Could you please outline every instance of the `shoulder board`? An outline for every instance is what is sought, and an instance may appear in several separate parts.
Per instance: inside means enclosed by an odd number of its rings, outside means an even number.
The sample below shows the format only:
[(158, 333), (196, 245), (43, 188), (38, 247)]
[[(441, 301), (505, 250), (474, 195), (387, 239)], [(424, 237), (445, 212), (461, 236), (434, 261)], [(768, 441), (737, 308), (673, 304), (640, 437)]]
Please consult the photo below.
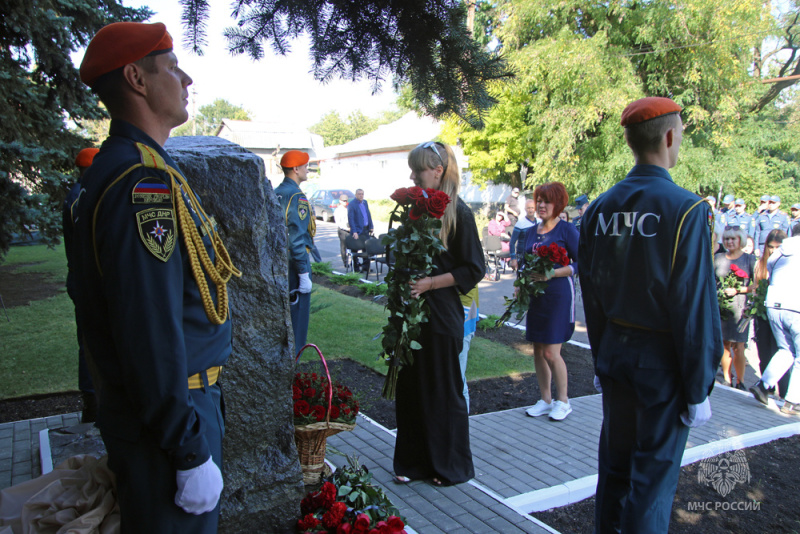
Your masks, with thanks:
[(167, 165), (163, 158), (152, 148), (140, 142), (136, 142), (136, 146), (140, 153), (142, 163), (145, 167), (158, 169), (165, 171), (167, 170)]

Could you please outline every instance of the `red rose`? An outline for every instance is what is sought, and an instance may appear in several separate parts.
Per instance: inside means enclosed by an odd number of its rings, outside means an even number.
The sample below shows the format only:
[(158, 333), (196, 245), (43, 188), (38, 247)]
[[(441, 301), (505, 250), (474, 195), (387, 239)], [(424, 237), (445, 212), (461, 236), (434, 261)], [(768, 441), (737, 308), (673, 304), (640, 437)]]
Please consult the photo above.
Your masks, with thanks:
[(378, 530), (379, 534), (391, 534), (391, 530), (386, 521), (379, 521), (376, 525), (376, 529)]
[(433, 195), (428, 199), (427, 208), (429, 215), (438, 219), (442, 217), (448, 204), (450, 203), (451, 199), (446, 193), (439, 191), (435, 191)]
[(414, 186), (407, 189), (407, 197), (410, 202), (416, 202), (421, 199), (425, 199), (425, 194), (423, 189), (419, 187)]
[(423, 215), (427, 213), (427, 209), (425, 205), (420, 206), (420, 204), (415, 204), (409, 212), (409, 220), (416, 221)]
[(381, 534), (379, 530), (380, 529), (374, 528), (369, 530), (368, 534)]
[(399, 204), (404, 205), (408, 203), (409, 201), (408, 188), (399, 188), (389, 197)]
[(341, 404), (339, 407), (341, 413), (342, 413), (345, 415), (349, 415), (351, 411), (350, 407), (349, 406), (345, 404)]
[(403, 521), (399, 517), (395, 516), (391, 516), (387, 519), (387, 523), (390, 529), (394, 532), (400, 531), (404, 530), (405, 525)]
[(343, 523), (338, 526), (338, 527), (336, 531), (336, 534), (351, 534), (352, 530), (352, 525), (349, 523)]
[(319, 423), (320, 422), (325, 420), (325, 413), (326, 411), (324, 407), (319, 405), (316, 405), (312, 407), (313, 415)]
[(310, 412), (310, 406), (308, 402), (304, 400), (298, 400), (294, 405), (294, 412), (295, 416), (307, 416)]
[(304, 391), (303, 393), (305, 397), (310, 399), (316, 396), (316, 389), (309, 387), (307, 387)]
[(292, 386), (292, 396), (293, 400), (298, 400), (302, 398), (302, 393), (300, 389), (301, 388), (295, 387), (297, 386)]
[(334, 420), (340, 417), (340, 410), (338, 406), (332, 405), (330, 411), (330, 420)]
[(370, 517), (366, 514), (362, 513), (357, 516), (355, 521), (354, 526), (357, 529), (363, 530), (367, 530), (370, 524)]

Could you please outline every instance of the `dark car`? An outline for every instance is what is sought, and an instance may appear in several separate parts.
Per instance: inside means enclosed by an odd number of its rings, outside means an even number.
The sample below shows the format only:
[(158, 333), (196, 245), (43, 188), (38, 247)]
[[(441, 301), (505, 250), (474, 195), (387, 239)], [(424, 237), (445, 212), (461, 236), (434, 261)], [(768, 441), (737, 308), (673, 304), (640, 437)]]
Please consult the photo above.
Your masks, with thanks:
[(315, 212), (316, 216), (327, 222), (333, 221), (333, 212), (338, 206), (340, 196), (344, 194), (351, 200), (355, 198), (354, 193), (346, 189), (321, 189), (314, 192), (310, 198), (310, 202)]

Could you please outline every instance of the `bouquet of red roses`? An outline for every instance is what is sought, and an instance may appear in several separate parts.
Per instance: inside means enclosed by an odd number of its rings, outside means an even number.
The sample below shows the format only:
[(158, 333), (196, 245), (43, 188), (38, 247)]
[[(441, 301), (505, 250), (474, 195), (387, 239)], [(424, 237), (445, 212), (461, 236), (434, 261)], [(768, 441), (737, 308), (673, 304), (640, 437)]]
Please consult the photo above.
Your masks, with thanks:
[[(570, 261), (567, 250), (554, 242), (549, 245), (535, 247), (532, 253), (525, 254), (520, 264), (514, 286), (517, 290), (516, 296), (512, 299), (505, 297), (506, 310), (496, 322), (498, 326), (504, 323), (514, 314), (517, 320), (521, 320), (529, 308), (530, 298), (544, 294), (549, 280), (553, 275), (556, 268), (569, 265)], [(548, 281), (535, 281), (531, 278), (533, 274), (542, 274), (546, 276)]]
[[(301, 426), (326, 421), (328, 402), (329, 383), (326, 376), (308, 372), (296, 374), (292, 387), (294, 408), (294, 426)], [(333, 387), (330, 414), (330, 422), (353, 424), (359, 411), (359, 403), (349, 388), (339, 383), (334, 383)]]
[(405, 524), (397, 509), (391, 502), (382, 489), (372, 484), (372, 476), (365, 466), (359, 466), (357, 458), (348, 455), (349, 466), (340, 467), (322, 486), (319, 491), (311, 491), (301, 502), (301, 511), (302, 519), (298, 520), (297, 527), (299, 533), (369, 534), (405, 534)]
[(389, 368), (382, 393), (383, 398), (394, 399), (397, 376), (401, 366), (413, 363), (412, 350), (421, 350), (421, 324), (427, 322), (429, 310), (425, 298), (415, 299), (411, 297), (409, 281), (426, 276), (433, 270), (433, 257), (445, 249), (438, 235), (441, 229), (441, 218), (451, 200), (447, 194), (437, 190), (412, 187), (397, 189), (390, 197), (398, 204), (391, 214), (390, 221), (400, 223), (399, 227), (391, 229), (381, 242), (394, 252), (394, 261), (385, 278), (388, 315), (387, 323), (382, 330), (382, 356)]
[(719, 280), (717, 293), (721, 320), (725, 321), (733, 317), (734, 314), (732, 306), (733, 299), (735, 295), (727, 295), (725, 289), (736, 289), (737, 295), (742, 286), (743, 282), (745, 282), (749, 279), (749, 275), (735, 264), (731, 264), (729, 273), (723, 278)]

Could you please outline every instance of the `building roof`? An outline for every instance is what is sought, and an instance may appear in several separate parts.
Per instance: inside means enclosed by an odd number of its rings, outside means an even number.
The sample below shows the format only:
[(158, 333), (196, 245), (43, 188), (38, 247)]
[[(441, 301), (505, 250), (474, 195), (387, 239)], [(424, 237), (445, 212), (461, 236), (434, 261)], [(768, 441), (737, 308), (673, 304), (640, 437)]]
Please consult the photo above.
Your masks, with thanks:
[(323, 152), (323, 158), (330, 158), (363, 155), (380, 152), (399, 151), (407, 151), (416, 146), (421, 142), (434, 139), (440, 134), (442, 123), (429, 117), (420, 117), (414, 112), (409, 112), (401, 118), (392, 123), (380, 126), (377, 130), (342, 145), (327, 147)]
[(317, 154), (324, 146), (322, 136), (310, 133), (307, 129), (298, 127), (294, 125), (269, 122), (263, 122), (223, 119), (216, 133), (217, 136), (227, 139), (249, 149), (263, 149), (274, 150), (277, 146), (283, 150), (296, 149), (306, 151), (311, 148)]

